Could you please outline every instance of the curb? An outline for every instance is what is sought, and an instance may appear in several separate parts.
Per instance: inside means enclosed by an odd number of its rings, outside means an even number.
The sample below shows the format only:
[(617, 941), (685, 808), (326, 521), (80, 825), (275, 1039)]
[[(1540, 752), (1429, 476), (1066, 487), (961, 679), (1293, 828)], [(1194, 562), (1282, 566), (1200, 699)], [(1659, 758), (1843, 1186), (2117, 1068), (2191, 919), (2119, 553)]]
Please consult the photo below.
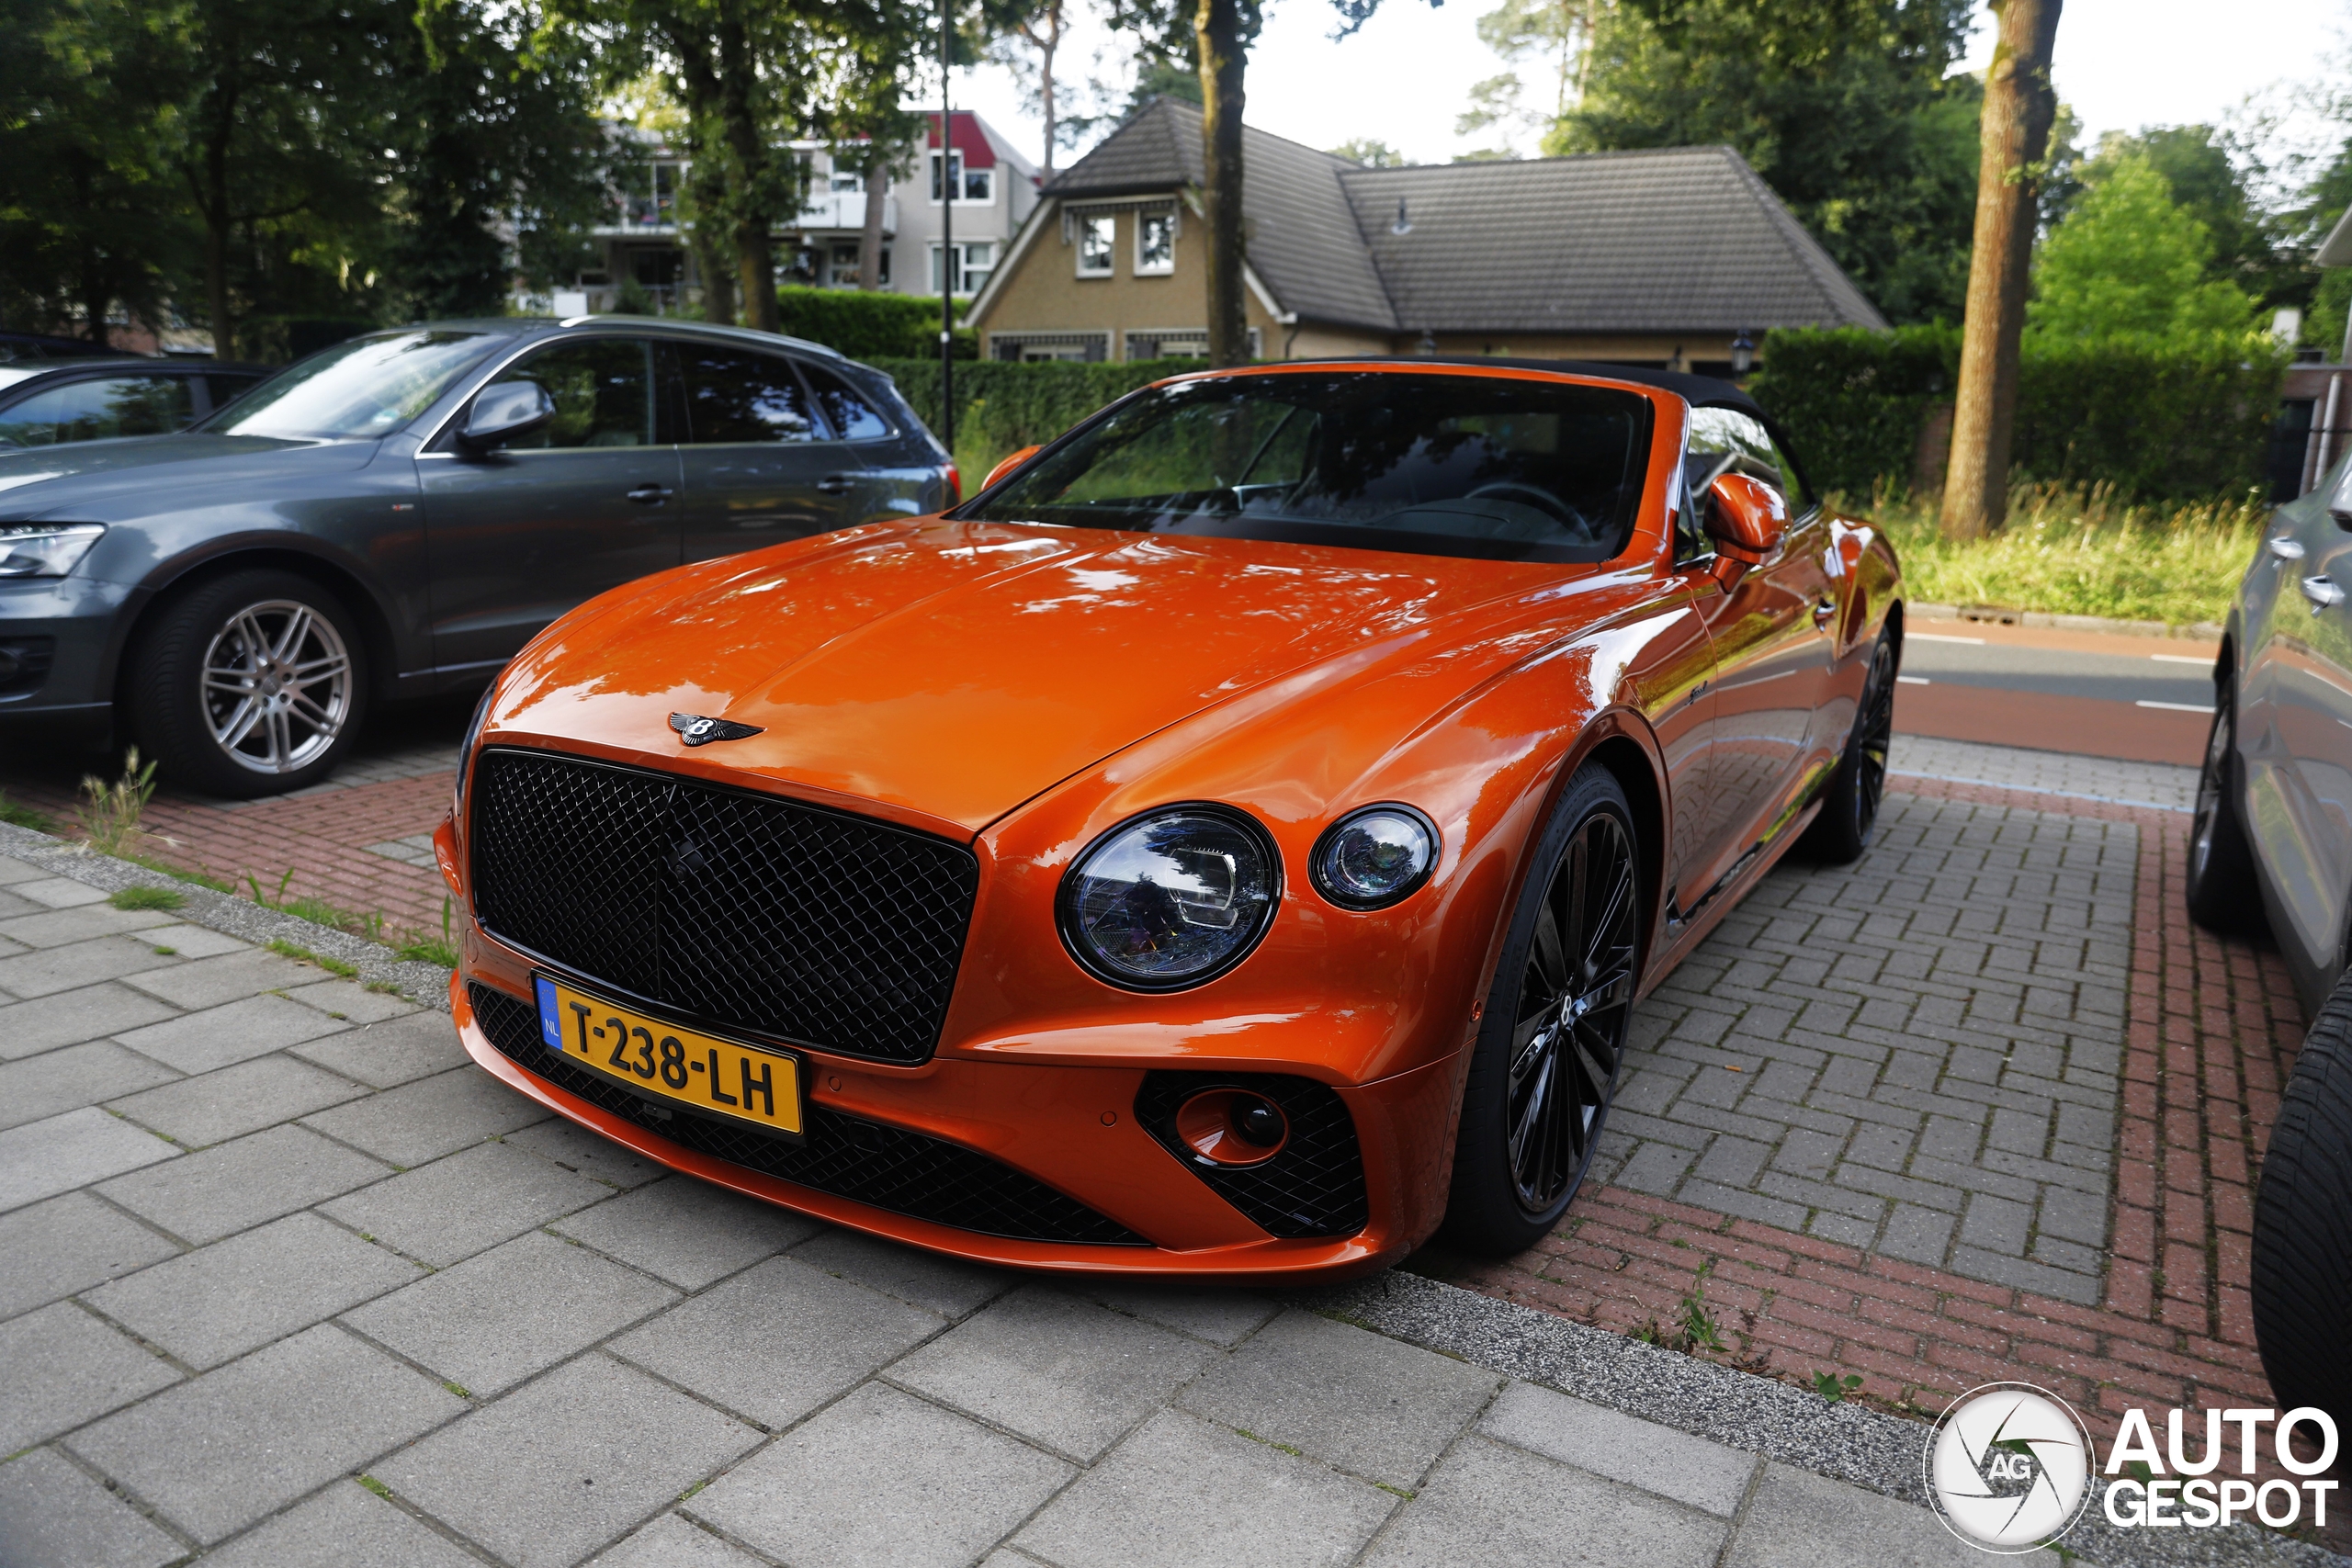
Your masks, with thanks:
[(2162, 621), (2117, 619), (2099, 616), (2010, 610), (1995, 606), (1958, 605), (1915, 602), (1905, 604), (1906, 615), (1924, 620), (1976, 622), (2128, 636), (2178, 638), (2203, 641), (2219, 641), (2226, 630), (2222, 625), (2204, 621), (2179, 627)]
[[(1927, 1506), (1923, 1470), (1929, 1424), (1858, 1404), (1831, 1404), (1810, 1392), (1421, 1276), (1394, 1270), (1324, 1289), (1283, 1292), (1288, 1302), (1407, 1343), (1799, 1469), (1838, 1479), (1915, 1506)], [(2107, 1568), (2343, 1568), (2352, 1560), (2247, 1523), (2204, 1530), (2121, 1529), (2108, 1524), (2101, 1508), (2102, 1484), (2080, 1521), (2061, 1543), (2080, 1561)]]
[(173, 914), (182, 920), (261, 945), (278, 940), (356, 966), (361, 982), (386, 985), (408, 1000), (447, 1013), (449, 972), (426, 962), (401, 960), (390, 947), (245, 899), (185, 882), (130, 862), (101, 854), (28, 829), (0, 822), (0, 854), (21, 860), (60, 877), (111, 892), (132, 886), (160, 887), (182, 894), (186, 902)]

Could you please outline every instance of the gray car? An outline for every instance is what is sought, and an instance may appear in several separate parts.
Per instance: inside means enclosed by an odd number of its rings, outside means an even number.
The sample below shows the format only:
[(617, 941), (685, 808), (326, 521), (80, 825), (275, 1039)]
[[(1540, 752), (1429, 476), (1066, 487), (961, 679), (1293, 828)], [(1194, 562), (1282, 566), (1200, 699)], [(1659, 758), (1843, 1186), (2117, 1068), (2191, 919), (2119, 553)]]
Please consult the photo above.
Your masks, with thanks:
[(2207, 929), (2245, 935), (2267, 929), (2290, 973), (2310, 1024), (2273, 1123), (2256, 1196), (2251, 1272), (2255, 1324), (2264, 1365), (2281, 1409), (2314, 1404), (2347, 1427), (2352, 1420), (2352, 458), (2346, 458), (2303, 498), (2278, 509), (2233, 602), (2215, 673), (2215, 712), (2192, 823), (2187, 884), (2189, 915)]
[(183, 785), (222, 796), (266, 795), (318, 782), (346, 753), (373, 703), (479, 685), (553, 618), (608, 588), (666, 568), (883, 517), (936, 511), (955, 499), (950, 460), (882, 373), (817, 344), (746, 331), (637, 317), (438, 322), (363, 336), (300, 362), (183, 434), (0, 454), (0, 725), (70, 724), (133, 739)]

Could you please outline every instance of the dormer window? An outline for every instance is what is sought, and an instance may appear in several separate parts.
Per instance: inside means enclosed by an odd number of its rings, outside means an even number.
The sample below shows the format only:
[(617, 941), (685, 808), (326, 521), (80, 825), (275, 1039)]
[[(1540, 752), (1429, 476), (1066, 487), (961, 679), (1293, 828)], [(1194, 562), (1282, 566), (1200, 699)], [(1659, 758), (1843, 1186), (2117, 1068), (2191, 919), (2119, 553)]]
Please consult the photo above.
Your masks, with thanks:
[(1104, 213), (1082, 217), (1078, 226), (1078, 244), (1077, 273), (1080, 277), (1106, 277), (1114, 275), (1114, 267), (1115, 221), (1114, 215)]
[(1139, 276), (1168, 275), (1173, 272), (1176, 219), (1172, 211), (1138, 213), (1136, 225), (1136, 254), (1135, 272)]

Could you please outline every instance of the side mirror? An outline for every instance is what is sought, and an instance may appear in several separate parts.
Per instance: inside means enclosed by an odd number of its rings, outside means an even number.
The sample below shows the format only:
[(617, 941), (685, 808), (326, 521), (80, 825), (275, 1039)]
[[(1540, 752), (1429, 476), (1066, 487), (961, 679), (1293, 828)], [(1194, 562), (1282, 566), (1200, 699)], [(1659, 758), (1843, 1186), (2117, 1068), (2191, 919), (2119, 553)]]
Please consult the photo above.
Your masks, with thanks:
[(501, 382), (485, 389), (476, 396), (458, 438), (460, 445), (476, 451), (491, 450), (546, 424), (553, 416), (557, 409), (546, 389), (533, 381)]
[(1011, 454), (990, 469), (980, 488), (985, 491), (1011, 475), (1042, 448), (1036, 445), (1031, 445)]
[(1716, 543), (1719, 552), (1745, 565), (1758, 565), (1777, 547), (1788, 520), (1787, 502), (1778, 491), (1752, 477), (1736, 472), (1720, 475), (1711, 485), (1705, 524), (1706, 532)]

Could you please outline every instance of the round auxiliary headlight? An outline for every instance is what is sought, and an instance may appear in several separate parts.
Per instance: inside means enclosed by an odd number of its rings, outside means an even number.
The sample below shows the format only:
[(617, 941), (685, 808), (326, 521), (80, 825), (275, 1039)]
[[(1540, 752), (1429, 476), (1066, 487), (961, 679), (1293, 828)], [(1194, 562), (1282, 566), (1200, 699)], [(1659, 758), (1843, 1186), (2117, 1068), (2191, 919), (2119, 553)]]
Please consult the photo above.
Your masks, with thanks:
[(1396, 902), (1425, 883), (1436, 864), (1440, 839), (1434, 824), (1419, 811), (1402, 805), (1385, 804), (1360, 809), (1341, 818), (1323, 834), (1311, 854), (1310, 877), (1318, 892), (1332, 903), (1350, 909), (1370, 909)]
[(1253, 819), (1228, 808), (1204, 804), (1167, 807), (1113, 829), (1080, 854), (1062, 885), (1059, 924), (1066, 944), (1079, 963), (1099, 977), (1130, 990), (1168, 990), (1200, 984), (1237, 964), (1250, 951), (1272, 919), (1279, 895), (1279, 856), (1271, 840)]

